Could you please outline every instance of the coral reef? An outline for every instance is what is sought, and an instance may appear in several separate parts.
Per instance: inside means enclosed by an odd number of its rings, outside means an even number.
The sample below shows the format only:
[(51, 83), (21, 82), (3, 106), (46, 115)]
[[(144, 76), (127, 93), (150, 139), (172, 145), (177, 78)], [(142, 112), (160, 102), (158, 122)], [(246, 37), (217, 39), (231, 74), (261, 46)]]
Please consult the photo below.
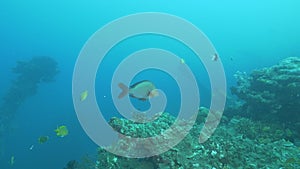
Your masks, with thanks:
[[(295, 57), (291, 57), (281, 61), (279, 64), (269, 67), (255, 70), (249, 75), (239, 72), (235, 75), (237, 79), (237, 85), (231, 88), (232, 92), (238, 99), (232, 97), (218, 127), (210, 138), (206, 142), (199, 144), (199, 138), (200, 132), (207, 117), (209, 110), (203, 107), (199, 108), (199, 110), (196, 122), (191, 129), (186, 127), (187, 121), (181, 120), (177, 123), (181, 125), (176, 130), (190, 130), (182, 141), (167, 151), (161, 154), (144, 158), (129, 158), (118, 156), (106, 151), (106, 149), (117, 148), (125, 151), (139, 147), (135, 146), (121, 135), (119, 141), (110, 147), (99, 147), (97, 159), (86, 167), (96, 169), (104, 168), (111, 169), (132, 168), (155, 169), (182, 169), (189, 168), (230, 169), (282, 168), (291, 169), (300, 168), (300, 148), (296, 146), (297, 140), (300, 144), (300, 114), (299, 110), (300, 100), (300, 58)], [(160, 113), (151, 121), (147, 123), (136, 122), (120, 118), (113, 118), (108, 122), (116, 131), (126, 136), (143, 138), (155, 136), (162, 133), (175, 123), (175, 118), (168, 113)], [(141, 150), (147, 152), (152, 152), (151, 147), (145, 147)], [(140, 115), (139, 121), (148, 121)], [(159, 148), (159, 146), (153, 148)]]
[(249, 117), (254, 120), (258, 120), (273, 123), (280, 125), (285, 126), (285, 136), (284, 138), (300, 145), (300, 112), (299, 108), (300, 104), (300, 58), (296, 57), (290, 57), (283, 60), (278, 64), (273, 66), (255, 70), (249, 74), (239, 72), (235, 75), (237, 79), (237, 86), (231, 88), (232, 93), (244, 102), (234, 109), (229, 107), (229, 113), (236, 112), (245, 117)]
[[(108, 152), (103, 148), (98, 148), (98, 157), (91, 168), (104, 168), (111, 169), (132, 168), (155, 169), (174, 169), (197, 168), (232, 169), (241, 168), (245, 169), (266, 168), (299, 168), (300, 149), (290, 142), (281, 138), (285, 133), (284, 129), (279, 126), (274, 127), (272, 124), (252, 121), (250, 119), (239, 117), (235, 117), (230, 120), (224, 115), (219, 126), (213, 135), (209, 140), (202, 144), (199, 143), (199, 135), (208, 111), (206, 108), (200, 108), (196, 122), (189, 133), (180, 143), (173, 147), (168, 151), (162, 154), (146, 158), (129, 158), (117, 156)], [(174, 122), (174, 117), (167, 113), (162, 113), (161, 117), (154, 121), (141, 127), (141, 124), (129, 121), (125, 119), (113, 118), (110, 122), (115, 129), (127, 135), (138, 136), (146, 136), (160, 133), (161, 131)], [(142, 127), (144, 130), (140, 132), (137, 130)]]
[(232, 93), (242, 100), (245, 101), (242, 109), (251, 118), (260, 120), (279, 121), (287, 123), (292, 123), (300, 121), (300, 112), (299, 108), (300, 102), (300, 58), (296, 57), (291, 57), (283, 60), (278, 64), (271, 67), (264, 68), (255, 70), (249, 75), (245, 73), (238, 72), (235, 76), (237, 79), (237, 86), (231, 88)]
[(78, 162), (76, 160), (72, 160), (68, 162), (66, 166), (66, 167), (63, 168), (65, 169), (76, 169), (78, 165)]
[[(129, 120), (113, 117), (109, 122), (110, 125), (118, 132), (127, 136), (143, 138), (155, 136), (159, 134), (170, 127), (175, 121), (175, 117), (170, 116), (168, 113), (159, 113), (155, 116), (159, 116), (159, 118), (153, 119), (145, 119), (148, 117), (143, 117), (139, 116), (137, 121), (144, 121), (148, 120), (151, 122), (145, 123), (140, 123)], [(157, 131), (157, 127), (160, 127), (161, 130)]]
[[(118, 142), (109, 148), (110, 152), (114, 152), (116, 151), (129, 157), (148, 157), (156, 154), (160, 151), (163, 152), (167, 150), (178, 142), (184, 138), (184, 133), (188, 133), (192, 126), (189, 120), (176, 120), (175, 117), (169, 115), (169, 113), (156, 113), (153, 118), (146, 119), (148, 118), (146, 116), (143, 120), (140, 116), (139, 120), (135, 119), (135, 121), (128, 120), (126, 119), (112, 118), (109, 123), (120, 135), (119, 136), (120, 138)], [(132, 138), (146, 138), (148, 139), (141, 141), (137, 144), (129, 140)], [(143, 123), (147, 120), (150, 122)], [(170, 128), (173, 130), (166, 130)], [(154, 137), (159, 135), (161, 137)]]

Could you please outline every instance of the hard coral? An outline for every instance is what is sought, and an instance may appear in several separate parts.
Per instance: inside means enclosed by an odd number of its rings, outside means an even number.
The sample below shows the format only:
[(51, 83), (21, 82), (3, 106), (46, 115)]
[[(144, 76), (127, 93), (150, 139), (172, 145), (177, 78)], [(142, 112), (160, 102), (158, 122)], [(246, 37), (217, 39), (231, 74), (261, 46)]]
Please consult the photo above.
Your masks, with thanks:
[(231, 88), (232, 93), (236, 95), (240, 99), (246, 101), (242, 107), (243, 110), (247, 110), (246, 114), (252, 118), (261, 120), (266, 119), (284, 122), (293, 122), (300, 121), (300, 114), (299, 110), (300, 100), (300, 58), (296, 57), (291, 57), (281, 61), (280, 63), (271, 67), (254, 70), (250, 75), (247, 75), (239, 72), (235, 75), (237, 79), (237, 86)]
[[(282, 130), (271, 125), (264, 123), (253, 121), (249, 119), (234, 117), (228, 124), (220, 123), (214, 134), (203, 144), (199, 144), (199, 135), (203, 125), (203, 120), (198, 119), (189, 133), (180, 143), (161, 154), (145, 158), (129, 158), (118, 156), (108, 152), (103, 148), (98, 148), (98, 157), (96, 163), (96, 169), (105, 168), (119, 169), (128, 168), (166, 169), (202, 168), (223, 168), (221, 169), (242, 168), (248, 169), (257, 168), (280, 168), (285, 166), (288, 161), (295, 168), (300, 167), (298, 163), (293, 163), (294, 159), (299, 153), (299, 149), (289, 142), (281, 139)], [(135, 136), (135, 130), (127, 130), (130, 125), (135, 125), (123, 119), (114, 118), (110, 123), (120, 125), (121, 124), (125, 127), (124, 134)], [(153, 129), (149, 127), (155, 123), (159, 125), (155, 128), (166, 127), (164, 123), (168, 121), (173, 122), (174, 118), (170, 115), (166, 113), (162, 114), (163, 119), (144, 126), (142, 127), (146, 129)], [(208, 109), (201, 108), (198, 113), (198, 117), (208, 113)], [(124, 120), (125, 123), (112, 123), (112, 122), (118, 120)], [(276, 137), (274, 134), (277, 130), (280, 131)]]

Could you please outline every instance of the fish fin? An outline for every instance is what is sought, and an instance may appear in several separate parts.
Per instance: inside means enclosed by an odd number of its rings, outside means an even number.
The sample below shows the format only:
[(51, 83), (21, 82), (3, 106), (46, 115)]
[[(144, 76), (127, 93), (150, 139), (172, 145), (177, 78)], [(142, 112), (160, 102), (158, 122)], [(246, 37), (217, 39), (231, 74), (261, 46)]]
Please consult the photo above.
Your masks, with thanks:
[(130, 86), (130, 88), (134, 88), (138, 85), (142, 83), (143, 83), (147, 82), (152, 83), (151, 81), (147, 80), (144, 80), (137, 82)]
[(157, 90), (155, 89), (153, 89), (153, 90), (149, 92), (148, 96), (151, 98), (158, 96), (159, 96), (159, 94)]
[(145, 98), (139, 98), (138, 100), (144, 101), (148, 100)]
[(129, 90), (129, 88), (125, 85), (123, 83), (119, 83), (118, 85), (122, 91), (121, 92), (118, 97), (120, 99), (124, 97), (124, 96), (128, 94)]
[(219, 58), (218, 54), (216, 52), (212, 57), (212, 61), (217, 61)]

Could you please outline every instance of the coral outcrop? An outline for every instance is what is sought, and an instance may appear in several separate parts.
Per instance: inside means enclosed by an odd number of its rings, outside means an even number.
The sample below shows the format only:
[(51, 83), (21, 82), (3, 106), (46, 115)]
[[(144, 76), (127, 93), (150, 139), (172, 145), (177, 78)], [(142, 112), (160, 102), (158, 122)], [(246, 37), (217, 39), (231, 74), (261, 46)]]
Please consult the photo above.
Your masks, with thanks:
[(291, 57), (283, 60), (278, 64), (271, 67), (264, 68), (255, 70), (250, 74), (243, 73), (239, 72), (235, 75), (237, 79), (237, 86), (231, 88), (232, 93), (240, 99), (244, 101), (242, 108), (247, 115), (253, 119), (275, 121), (280, 121), (286, 123), (291, 123), (300, 122), (300, 108), (299, 110), (300, 103), (300, 58), (296, 57)]

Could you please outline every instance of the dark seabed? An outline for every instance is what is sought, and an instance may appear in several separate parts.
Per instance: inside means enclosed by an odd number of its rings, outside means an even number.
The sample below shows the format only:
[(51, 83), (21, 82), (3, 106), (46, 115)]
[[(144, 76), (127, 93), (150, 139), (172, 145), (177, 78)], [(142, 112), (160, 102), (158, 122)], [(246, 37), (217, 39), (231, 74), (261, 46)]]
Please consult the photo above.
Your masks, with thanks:
[[(2, 23), (0, 29), (0, 78), (0, 169), (119, 169), (129, 168), (156, 169), (189, 169), (193, 168), (224, 169), (248, 169), (265, 168), (300, 169), (300, 21), (299, 1), (295, 0), (251, 1), (247, 2), (232, 0), (221, 2), (215, 0), (208, 2), (192, 1), (114, 1), (57, 1), (12, 0), (0, 2), (0, 16)], [(142, 12), (159, 12), (179, 17), (191, 23), (205, 34), (217, 51), (217, 55), (199, 56), (184, 42), (164, 35), (152, 33), (135, 35), (122, 40), (108, 51), (96, 72), (91, 72), (94, 60), (81, 70), (87, 72), (74, 86), (73, 79), (77, 60), (88, 40), (97, 31), (118, 18)], [(113, 83), (114, 73), (128, 56), (138, 51), (155, 48), (174, 53), (179, 58), (175, 66), (170, 62), (161, 63), (173, 67), (176, 77), (158, 69), (149, 69), (140, 72), (130, 79), (130, 85), (139, 83), (129, 89), (130, 100), (136, 111), (131, 111), (132, 119), (128, 120), (114, 104), (113, 99), (119, 100), (113, 91), (121, 92), (117, 84)], [(100, 146), (86, 132), (75, 104), (85, 105), (87, 116), (93, 113), (90, 100), (93, 96), (111, 130), (118, 132), (118, 141), (109, 143), (110, 147)], [(188, 119), (176, 119), (180, 114), (181, 102), (191, 103), (195, 100), (183, 99), (181, 85), (176, 81), (179, 76), (187, 83), (194, 77), (199, 90), (183, 96), (200, 95), (200, 105), (193, 109), (195, 124)], [(198, 57), (208, 60), (210, 64), (223, 65), (227, 91), (221, 91), (212, 94), (210, 78), (205, 65)], [(154, 22), (146, 19), (141, 22), (120, 26), (104, 35), (112, 38), (100, 39), (99, 52), (114, 40), (114, 35), (149, 24), (149, 30), (157, 26), (148, 23)], [(147, 111), (151, 106), (149, 96), (168, 99), (164, 111), (154, 112), (155, 116), (148, 115)], [(126, 83), (121, 79), (128, 75), (130, 70), (139, 66), (143, 63), (162, 62), (164, 56), (149, 56), (147, 61), (135, 62), (122, 72), (124, 76), (117, 78), (118, 83)], [(211, 99), (217, 96), (226, 97), (225, 109), (210, 110)], [(85, 125), (96, 128), (91, 132), (102, 141), (109, 138), (108, 132), (91, 122)], [(191, 34), (191, 30), (186, 30), (170, 21), (163, 23), (183, 36)], [(149, 138), (162, 135), (164, 139), (155, 139), (138, 144), (131, 141), (130, 138)], [(159, 91), (159, 96), (151, 90), (142, 80), (149, 80)], [(94, 89), (90, 90), (88, 77), (93, 77)], [(115, 150), (128, 155), (124, 157), (109, 152)], [(205, 122), (218, 125), (215, 130), (205, 125)], [(159, 154), (154, 153), (165, 148), (169, 150)], [(199, 144), (199, 139), (208, 138), (205, 142)], [(189, 75), (186, 66), (190, 69), (194, 76)], [(179, 143), (172, 139), (182, 137)], [(145, 158), (133, 158), (138, 154)], [(146, 94), (146, 98), (139, 98), (142, 94)], [(200, 48), (206, 45), (199, 43)], [(170, 127), (173, 131), (167, 132)], [(181, 134), (186, 131), (186, 135)]]

